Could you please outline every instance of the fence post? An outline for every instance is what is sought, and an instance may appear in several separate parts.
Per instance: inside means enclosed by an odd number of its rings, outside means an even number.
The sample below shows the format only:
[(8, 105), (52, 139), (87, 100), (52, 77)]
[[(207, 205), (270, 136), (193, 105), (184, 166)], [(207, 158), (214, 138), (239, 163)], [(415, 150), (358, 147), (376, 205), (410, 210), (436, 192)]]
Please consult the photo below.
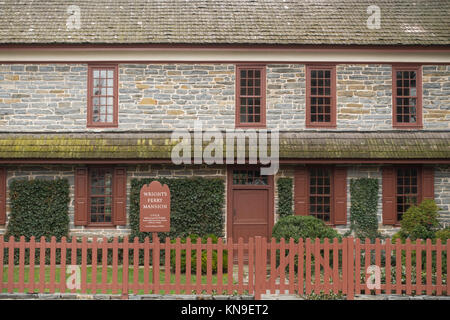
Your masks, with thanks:
[(354, 240), (352, 237), (348, 237), (350, 238), (347, 238), (347, 300), (353, 300), (354, 298), (354, 283), (355, 279), (354, 264)]
[(255, 239), (255, 300), (261, 300), (262, 284), (263, 279), (262, 270), (263, 265), (262, 258), (262, 239), (260, 236), (256, 236)]
[(123, 242), (123, 260), (122, 267), (123, 265), (122, 272), (122, 286), (121, 299), (124, 300), (128, 300), (128, 284), (129, 278), (128, 280), (129, 266), (129, 260), (128, 253), (129, 255), (128, 237), (124, 237)]

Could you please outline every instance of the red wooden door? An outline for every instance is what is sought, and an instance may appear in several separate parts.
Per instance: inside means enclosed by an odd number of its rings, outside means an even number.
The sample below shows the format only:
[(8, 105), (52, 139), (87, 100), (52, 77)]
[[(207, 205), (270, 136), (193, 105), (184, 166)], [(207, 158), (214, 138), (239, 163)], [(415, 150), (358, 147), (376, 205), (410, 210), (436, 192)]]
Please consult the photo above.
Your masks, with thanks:
[(229, 174), (228, 225), (228, 237), (232, 237), (233, 241), (237, 241), (241, 237), (246, 241), (251, 237), (259, 236), (270, 237), (273, 225), (273, 181), (272, 176), (259, 176), (260, 168), (253, 168), (235, 169), (230, 170)]

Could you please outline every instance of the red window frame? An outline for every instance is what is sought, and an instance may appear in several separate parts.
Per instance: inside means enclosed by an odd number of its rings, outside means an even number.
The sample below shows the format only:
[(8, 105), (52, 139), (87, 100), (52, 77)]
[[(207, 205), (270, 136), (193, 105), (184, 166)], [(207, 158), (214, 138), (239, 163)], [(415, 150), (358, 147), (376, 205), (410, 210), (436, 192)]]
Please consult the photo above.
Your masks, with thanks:
[[(394, 179), (395, 187), (395, 222), (398, 226), (400, 223), (401, 217), (403, 214), (410, 207), (406, 205), (403, 206), (407, 208), (401, 213), (398, 210), (400, 205), (399, 201), (399, 197), (403, 197), (408, 194), (414, 195), (416, 198), (416, 206), (423, 200), (422, 187), (422, 167), (402, 166), (400, 167), (395, 167), (395, 181)], [(399, 193), (399, 187), (398, 183), (399, 177), (399, 170), (417, 170), (416, 185), (417, 189), (415, 193), (413, 192), (408, 193), (402, 192), (404, 193)], [(413, 185), (410, 182), (408, 186)]]
[[(422, 65), (392, 65), (392, 100), (393, 128), (423, 128), (422, 102)], [(416, 71), (416, 96), (399, 96), (397, 93), (397, 71)], [(397, 122), (397, 99), (398, 97), (406, 98), (411, 97), (416, 99), (416, 122)]]
[[(235, 118), (235, 126), (238, 128), (266, 128), (266, 65), (236, 65), (236, 93), (235, 95), (236, 99), (235, 103), (236, 107)], [(249, 70), (260, 71), (260, 95), (253, 94), (249, 95), (250, 94), (241, 95), (241, 70)], [(260, 99), (260, 122), (241, 122), (241, 98), (253, 98)]]
[[(114, 173), (114, 168), (110, 167), (94, 167), (96, 166), (88, 168), (88, 201), (87, 222), (87, 226), (100, 227), (110, 227), (114, 226), (114, 194), (115, 196), (114, 189), (115, 178)], [(91, 213), (92, 207), (92, 198), (100, 198), (106, 196), (111, 198), (111, 214), (110, 221), (106, 222), (105, 221), (101, 222), (93, 222), (91, 218), (92, 212)], [(100, 170), (110, 171), (111, 177), (111, 191), (109, 197), (108, 195), (98, 194), (94, 195), (92, 192), (92, 172)]]
[[(334, 205), (334, 167), (322, 166), (312, 166), (307, 168), (307, 184), (308, 184), (307, 188), (308, 196), (307, 195), (308, 203), (308, 215), (315, 217), (322, 220), (327, 224), (333, 225), (335, 224)], [(329, 192), (327, 193), (325, 192), (321, 193), (316, 190), (316, 193), (311, 193), (311, 172), (314, 170), (327, 170), (329, 173)], [(320, 215), (316, 213), (314, 215), (311, 211), (311, 205), (312, 207), (311, 198), (314, 197), (320, 197), (322, 196), (323, 198), (328, 197), (329, 199), (328, 205), (329, 207), (329, 214), (328, 212), (329, 217), (328, 221), (318, 217)], [(321, 204), (317, 202), (314, 204), (316, 208), (322, 205), (324, 208), (326, 204), (324, 203)], [(318, 183), (314, 186), (318, 189)]]
[[(88, 67), (88, 83), (87, 106), (87, 127), (99, 128), (118, 127), (118, 65), (114, 64), (89, 64)], [(92, 101), (95, 96), (93, 92), (94, 84), (94, 78), (93, 74), (94, 70), (113, 70), (113, 96), (112, 94), (113, 102), (113, 108), (112, 112), (113, 119), (109, 122), (94, 122), (93, 115), (93, 105)]]
[[(307, 128), (336, 128), (337, 109), (336, 104), (336, 65), (306, 65), (306, 121), (305, 123)], [(311, 76), (311, 71), (330, 71), (330, 94), (328, 95), (324, 94), (312, 93)], [(326, 98), (330, 98), (330, 121), (326, 122), (312, 121), (312, 107), (311, 100), (312, 98), (321, 99)], [(321, 88), (318, 85), (314, 88)]]

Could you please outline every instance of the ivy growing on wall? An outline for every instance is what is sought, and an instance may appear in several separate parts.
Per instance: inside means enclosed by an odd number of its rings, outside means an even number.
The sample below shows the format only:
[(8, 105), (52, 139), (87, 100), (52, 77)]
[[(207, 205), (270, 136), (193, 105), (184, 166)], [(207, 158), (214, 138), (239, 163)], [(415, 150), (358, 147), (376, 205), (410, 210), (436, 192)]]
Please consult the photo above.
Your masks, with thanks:
[(277, 181), (278, 203), (278, 214), (282, 217), (294, 214), (293, 213), (293, 198), (292, 193), (293, 185), (292, 178), (279, 178)]
[(64, 236), (68, 237), (69, 227), (69, 218), (68, 214), (69, 204), (69, 184), (67, 179), (45, 180), (34, 179), (36, 180), (13, 180), (10, 185), (10, 203), (11, 211), (7, 228), (6, 237), (13, 236), (17, 239), (24, 235), (27, 241), (34, 235), (38, 240), (43, 235), (48, 241), (54, 235), (58, 241)]
[(223, 211), (225, 200), (225, 191), (224, 180), (215, 178), (162, 178), (158, 179), (134, 179), (131, 181), (130, 202), (130, 212), (129, 212), (131, 231), (131, 239), (138, 237), (142, 242), (146, 236), (151, 237), (150, 233), (143, 233), (139, 231), (140, 193), (142, 186), (156, 180), (163, 184), (167, 184), (170, 190), (171, 196), (171, 231), (168, 233), (158, 233), (161, 240), (168, 236), (172, 238), (176, 237), (180, 237), (184, 238), (191, 234), (195, 234), (202, 236), (209, 234), (213, 234), (219, 237), (223, 236), (224, 220)]
[(377, 179), (369, 178), (360, 178), (358, 179), (352, 179), (350, 183), (351, 202), (350, 215), (350, 231), (354, 233), (356, 237), (363, 239), (368, 238), (374, 241), (375, 237), (380, 237), (380, 233), (378, 231), (377, 208), (378, 202), (378, 193), (379, 187)]

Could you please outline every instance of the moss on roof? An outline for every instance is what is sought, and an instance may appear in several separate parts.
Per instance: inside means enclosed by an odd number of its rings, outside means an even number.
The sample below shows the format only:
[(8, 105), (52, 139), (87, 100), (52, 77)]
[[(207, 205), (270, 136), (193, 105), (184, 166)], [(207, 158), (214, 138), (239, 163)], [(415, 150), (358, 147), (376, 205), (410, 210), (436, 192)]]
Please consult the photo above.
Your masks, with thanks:
[[(425, 158), (440, 159), (450, 159), (450, 132), (337, 132), (305, 132), (301, 133), (280, 133), (280, 158), (325, 159), (421, 159)], [(178, 143), (171, 140), (170, 133), (111, 133), (107, 134), (0, 134), (0, 159), (145, 159), (170, 159), (173, 146)], [(256, 150), (257, 146), (251, 146), (252, 150)], [(246, 149), (248, 155), (249, 148), (247, 144)], [(204, 147), (209, 143), (204, 142)], [(224, 145), (224, 155), (226, 150)]]

